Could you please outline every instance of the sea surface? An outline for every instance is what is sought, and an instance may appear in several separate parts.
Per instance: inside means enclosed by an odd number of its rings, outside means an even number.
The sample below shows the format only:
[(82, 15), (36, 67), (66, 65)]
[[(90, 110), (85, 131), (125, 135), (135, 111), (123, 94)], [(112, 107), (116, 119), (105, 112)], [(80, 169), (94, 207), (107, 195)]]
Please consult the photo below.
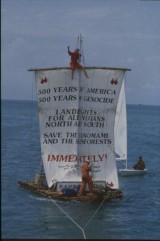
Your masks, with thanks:
[(1, 216), (1, 237), (9, 239), (11, 238), (22, 239), (90, 239), (133, 239), (142, 240), (147, 239), (156, 240), (160, 240), (160, 106), (127, 105), (128, 133), (128, 166), (132, 167), (135, 163), (139, 155), (142, 155), (149, 173), (143, 176), (129, 177), (119, 176), (120, 189), (123, 191), (123, 198), (119, 200), (109, 202), (102, 205), (96, 204), (76, 202), (64, 202), (58, 201), (54, 202), (51, 200), (34, 194), (30, 191), (22, 189), (17, 183), (18, 180), (34, 180), (34, 175), (40, 171), (41, 165), (39, 133), (37, 106), (35, 102), (31, 101), (1, 101), (1, 118), (2, 140), (1, 144), (2, 148), (1, 154), (2, 158), (1, 165)]

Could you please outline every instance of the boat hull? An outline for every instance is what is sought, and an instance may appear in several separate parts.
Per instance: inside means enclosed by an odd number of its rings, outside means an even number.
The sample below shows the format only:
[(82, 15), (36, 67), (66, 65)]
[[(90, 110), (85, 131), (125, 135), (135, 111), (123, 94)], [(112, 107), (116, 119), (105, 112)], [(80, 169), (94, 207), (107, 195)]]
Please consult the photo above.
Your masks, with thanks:
[(43, 196), (48, 198), (60, 200), (65, 201), (81, 201), (92, 202), (96, 202), (109, 201), (113, 199), (118, 199), (122, 197), (122, 192), (119, 190), (118, 189), (114, 190), (113, 189), (109, 190), (106, 192), (96, 191), (92, 193), (94, 194), (89, 194), (77, 196), (73, 196), (69, 197), (60, 195), (60, 193), (59, 192), (54, 190), (48, 189), (48, 187), (38, 184), (34, 182), (20, 181), (18, 181), (18, 184), (25, 189), (30, 190), (37, 194), (39, 194)]
[(142, 170), (128, 169), (119, 169), (118, 172), (121, 176), (139, 176), (143, 175), (147, 173), (147, 169)]

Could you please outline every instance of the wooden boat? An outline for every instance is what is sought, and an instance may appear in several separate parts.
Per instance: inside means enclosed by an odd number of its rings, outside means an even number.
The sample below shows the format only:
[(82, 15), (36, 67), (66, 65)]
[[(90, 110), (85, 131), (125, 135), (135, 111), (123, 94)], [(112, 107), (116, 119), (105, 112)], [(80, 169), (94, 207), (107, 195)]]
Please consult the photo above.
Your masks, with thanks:
[(66, 201), (76, 201), (95, 202), (100, 202), (104, 201), (106, 202), (114, 199), (118, 199), (122, 198), (122, 193), (120, 190), (104, 189), (99, 188), (97, 187), (93, 188), (93, 193), (91, 194), (87, 193), (84, 195), (77, 196), (79, 195), (71, 196), (67, 196), (60, 194), (61, 193), (54, 189), (53, 190), (43, 185), (37, 184), (35, 182), (19, 181), (18, 180), (18, 184), (25, 189), (29, 190), (35, 193), (45, 197), (50, 198), (57, 200)]
[[(98, 67), (91, 67), (85, 68), (90, 78), (87, 78), (81, 69), (75, 69), (73, 80), (71, 77), (71, 70), (67, 67), (56, 67), (54, 68), (37, 68), (28, 70), (35, 72), (35, 77), (40, 129), (41, 153), (46, 181), (46, 185), (41, 185), (41, 182), (31, 182), (19, 181), (18, 183), (23, 187), (39, 194), (57, 199), (66, 200), (79, 200), (83, 201), (88, 200), (110, 200), (114, 198), (121, 197), (122, 193), (119, 189), (119, 184), (115, 153), (115, 142), (114, 131), (116, 112), (120, 92), (123, 87), (124, 76), (126, 71), (131, 70), (124, 68)], [(83, 197), (65, 197), (58, 194), (64, 187), (69, 188), (78, 187), (81, 183), (81, 169), (82, 163), (88, 159), (92, 167), (92, 177), (95, 184), (92, 195), (83, 195)], [(80, 51), (83, 56), (81, 37), (80, 39)], [(102, 190), (97, 192), (97, 187)]]

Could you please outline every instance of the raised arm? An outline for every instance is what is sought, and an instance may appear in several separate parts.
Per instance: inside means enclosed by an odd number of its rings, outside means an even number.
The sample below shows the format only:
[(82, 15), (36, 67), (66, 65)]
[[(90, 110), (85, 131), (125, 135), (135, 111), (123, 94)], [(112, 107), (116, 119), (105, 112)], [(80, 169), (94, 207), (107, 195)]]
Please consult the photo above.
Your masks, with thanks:
[(71, 55), (72, 53), (70, 50), (69, 45), (68, 47), (68, 54)]

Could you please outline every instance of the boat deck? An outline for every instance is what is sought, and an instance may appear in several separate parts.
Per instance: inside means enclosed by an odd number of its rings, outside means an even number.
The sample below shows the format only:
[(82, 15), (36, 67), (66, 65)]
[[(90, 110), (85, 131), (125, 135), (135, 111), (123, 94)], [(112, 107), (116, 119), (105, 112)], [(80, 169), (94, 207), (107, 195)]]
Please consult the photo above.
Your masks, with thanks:
[(104, 200), (105, 198), (105, 201), (109, 201), (113, 199), (117, 199), (122, 197), (122, 192), (119, 190), (113, 190), (113, 189), (105, 191), (106, 192), (98, 190), (96, 191), (93, 190), (93, 194), (89, 194), (77, 196), (73, 196), (69, 197), (62, 195), (58, 192), (50, 189), (48, 189), (48, 187), (37, 184), (35, 182), (19, 181), (18, 180), (18, 184), (25, 189), (30, 190), (37, 194), (39, 194), (45, 197), (59, 200), (66, 201), (77, 201), (96, 202), (100, 202)]

